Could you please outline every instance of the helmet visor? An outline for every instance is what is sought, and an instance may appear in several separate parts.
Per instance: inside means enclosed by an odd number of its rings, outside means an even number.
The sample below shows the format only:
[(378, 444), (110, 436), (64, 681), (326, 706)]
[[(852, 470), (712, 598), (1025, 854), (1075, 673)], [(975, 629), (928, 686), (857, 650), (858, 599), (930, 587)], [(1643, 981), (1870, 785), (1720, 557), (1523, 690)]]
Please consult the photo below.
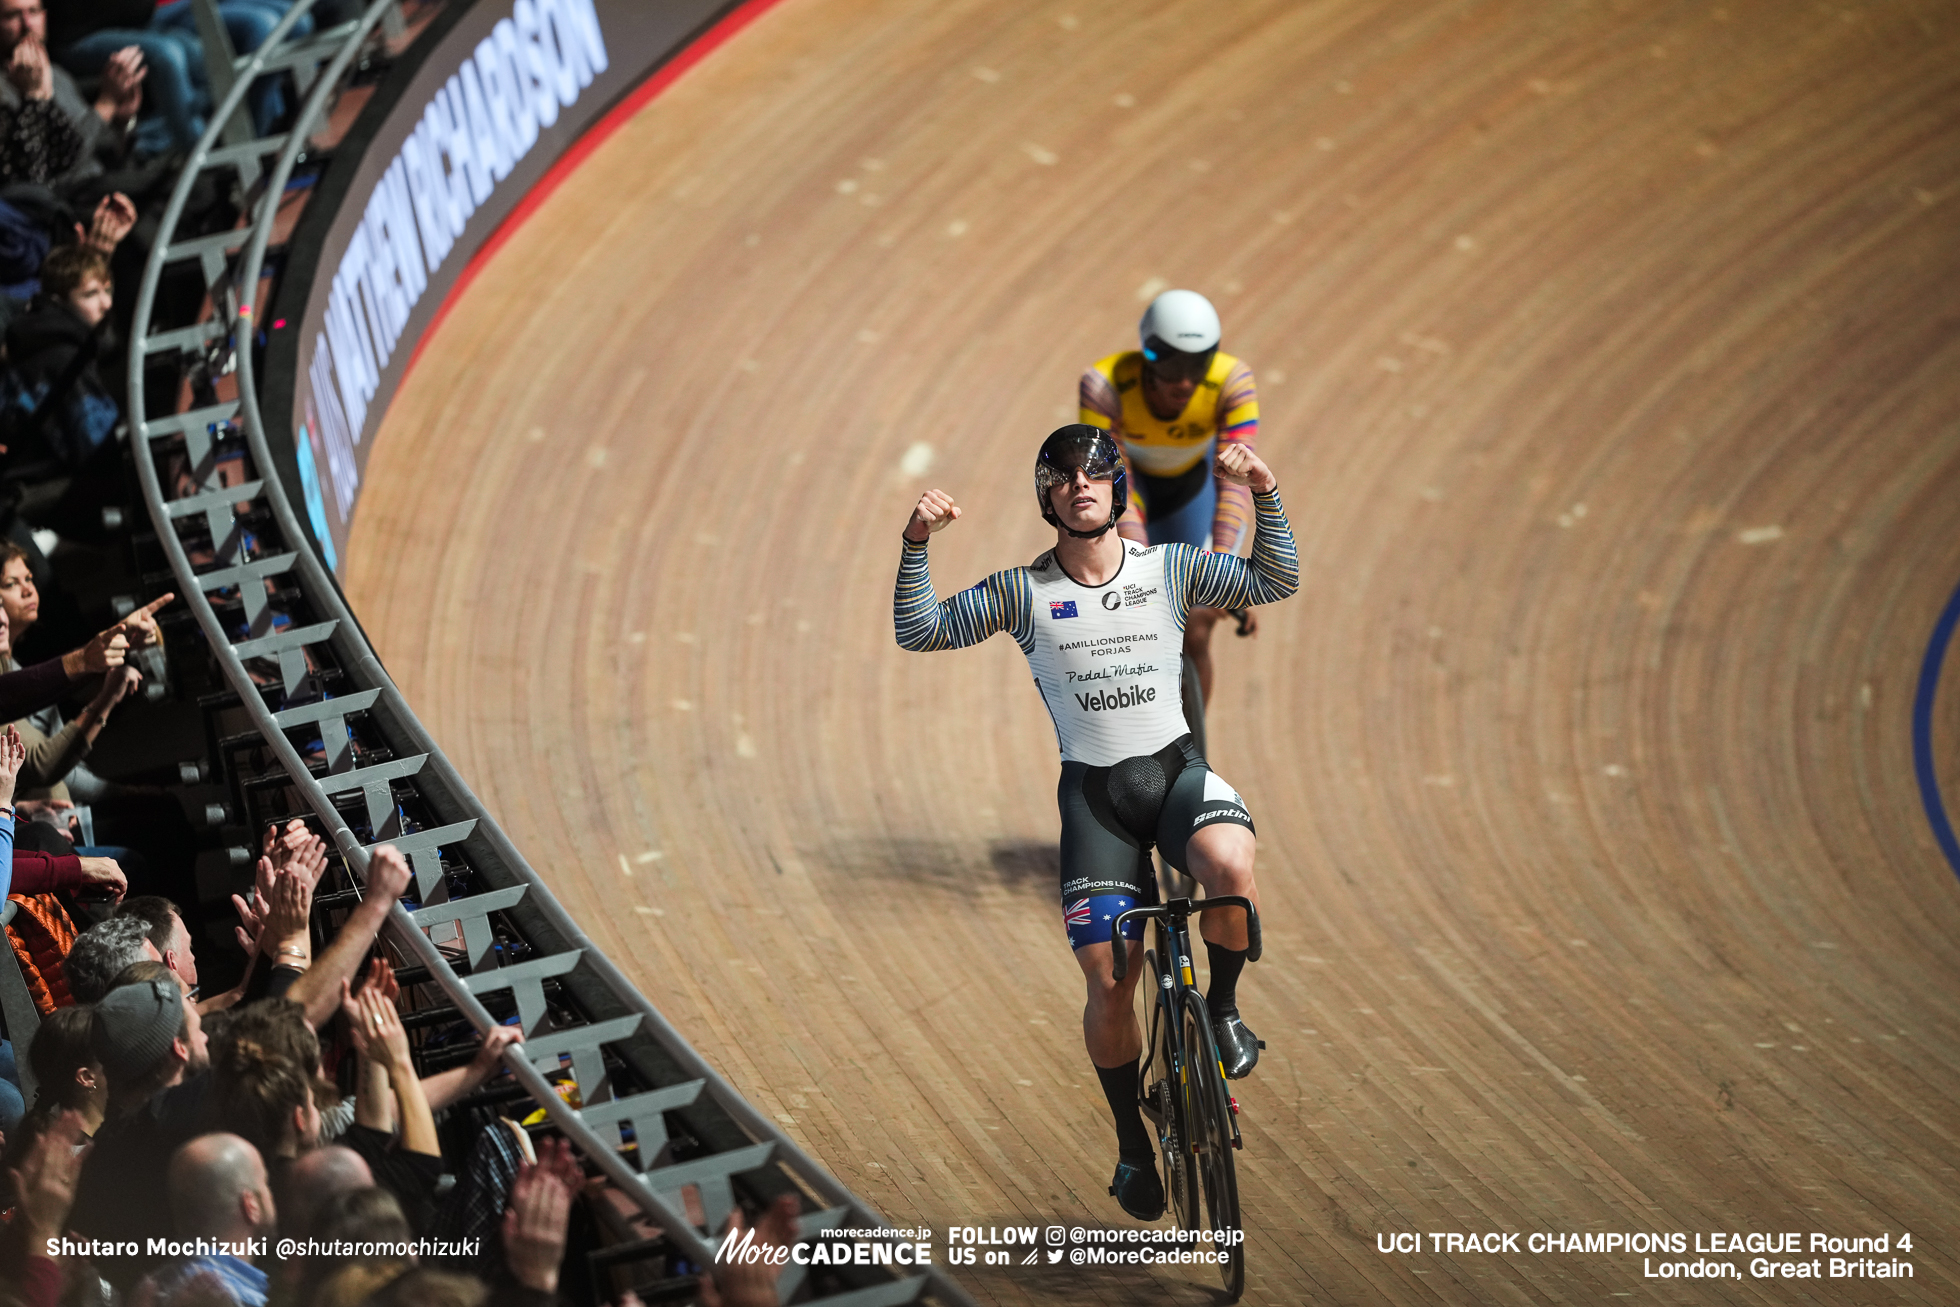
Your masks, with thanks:
[(1113, 439), (1098, 428), (1082, 427), (1079, 432), (1059, 433), (1044, 445), (1037, 459), (1036, 477), (1039, 488), (1045, 494), (1054, 486), (1071, 484), (1078, 469), (1093, 481), (1113, 481), (1122, 470), (1121, 458)]
[(1160, 379), (1173, 382), (1195, 382), (1203, 380), (1209, 371), (1216, 354), (1215, 349), (1198, 353), (1189, 353), (1172, 347), (1155, 336), (1144, 343), (1143, 355), (1151, 371)]

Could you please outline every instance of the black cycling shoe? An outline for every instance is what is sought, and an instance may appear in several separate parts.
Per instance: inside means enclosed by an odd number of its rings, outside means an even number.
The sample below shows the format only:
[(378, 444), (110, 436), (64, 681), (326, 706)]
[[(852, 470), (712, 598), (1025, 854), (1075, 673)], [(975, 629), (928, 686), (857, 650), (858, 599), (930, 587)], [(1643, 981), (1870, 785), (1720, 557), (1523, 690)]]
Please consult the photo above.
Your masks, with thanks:
[(1214, 1019), (1213, 1028), (1224, 1074), (1229, 1080), (1243, 1078), (1255, 1068), (1262, 1044), (1244, 1024), (1235, 1008)]
[(1140, 1221), (1155, 1221), (1163, 1215), (1166, 1203), (1165, 1192), (1159, 1177), (1154, 1157), (1139, 1161), (1119, 1160), (1109, 1191), (1126, 1213)]

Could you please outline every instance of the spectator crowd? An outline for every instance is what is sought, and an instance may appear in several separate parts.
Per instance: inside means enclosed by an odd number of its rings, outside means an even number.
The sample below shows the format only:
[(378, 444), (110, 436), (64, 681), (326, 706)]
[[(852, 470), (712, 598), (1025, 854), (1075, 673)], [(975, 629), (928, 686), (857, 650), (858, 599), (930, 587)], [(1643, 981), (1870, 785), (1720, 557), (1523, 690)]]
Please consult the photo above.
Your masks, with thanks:
[[(117, 388), (131, 334), (130, 295), (158, 235), (160, 214), (215, 106), (192, 0), (0, 0), (0, 705), (0, 899), (14, 909), (6, 935), (40, 1020), (0, 1040), (0, 1307), (123, 1303), (157, 1307), (352, 1307), (356, 1304), (542, 1304), (557, 1300), (576, 1208), (595, 1184), (566, 1143), (494, 1114), (518, 1096), (484, 1092), (522, 1036), (514, 1024), (494, 1027), (451, 1069), (419, 1075), (396, 978), (378, 936), (411, 871), (392, 847), (375, 852), (360, 893), (332, 931), (316, 922), (312, 903), (330, 864), (326, 843), (299, 819), (265, 831), (249, 890), (231, 897), (236, 925), (208, 921), (198, 882), (193, 816), (175, 792), (96, 772), (95, 745), (159, 667), (167, 594), (90, 636), (84, 598), (60, 583), (62, 548), (102, 539), (110, 506), (129, 502)], [(238, 51), (257, 48), (292, 0), (216, 0), (215, 13)], [(773, 1269), (747, 1265), (701, 1281), (701, 1301), (733, 1307), (776, 1302)], [(198, 179), (178, 234), (235, 226), (240, 199)], [(263, 134), (290, 111), (290, 82), (265, 76), (247, 92), (247, 110)], [(324, 0), (299, 22), (301, 32), (357, 14), (357, 0)], [(766, 1212), (757, 1233), (775, 1244), (791, 1240), (794, 1201)], [(295, 1257), (269, 1255), (285, 1239), (310, 1240)], [(190, 284), (192, 312), (210, 289)], [(174, 406), (178, 386), (152, 387)]]

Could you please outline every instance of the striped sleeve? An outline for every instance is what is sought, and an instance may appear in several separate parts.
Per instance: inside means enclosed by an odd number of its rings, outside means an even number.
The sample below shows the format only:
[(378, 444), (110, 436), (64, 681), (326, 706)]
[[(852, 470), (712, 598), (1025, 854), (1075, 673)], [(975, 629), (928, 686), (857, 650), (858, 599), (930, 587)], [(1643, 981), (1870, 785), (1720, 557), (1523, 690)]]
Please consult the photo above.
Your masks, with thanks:
[(1259, 410), (1255, 383), (1250, 367), (1242, 360), (1237, 360), (1221, 385), (1218, 413), (1220, 437), (1224, 439), (1250, 441), (1254, 438), (1259, 418)]
[(941, 604), (938, 600), (931, 579), (926, 545), (905, 541), (894, 596), (895, 633), (898, 644), (909, 651), (924, 652), (962, 648), (979, 643), (999, 631), (1009, 631), (1024, 651), (1033, 647), (1032, 593), (1025, 569), (1019, 568), (998, 572)]
[(1252, 495), (1258, 523), (1250, 560), (1212, 551), (1183, 550), (1179, 591), (1185, 595), (1188, 607), (1238, 608), (1273, 602), (1292, 596), (1299, 589), (1299, 571), (1296, 545), (1276, 491)]
[(1092, 367), (1084, 371), (1079, 384), (1078, 406), (1080, 422), (1113, 432), (1120, 430), (1121, 420), (1120, 400), (1112, 379), (1098, 367)]

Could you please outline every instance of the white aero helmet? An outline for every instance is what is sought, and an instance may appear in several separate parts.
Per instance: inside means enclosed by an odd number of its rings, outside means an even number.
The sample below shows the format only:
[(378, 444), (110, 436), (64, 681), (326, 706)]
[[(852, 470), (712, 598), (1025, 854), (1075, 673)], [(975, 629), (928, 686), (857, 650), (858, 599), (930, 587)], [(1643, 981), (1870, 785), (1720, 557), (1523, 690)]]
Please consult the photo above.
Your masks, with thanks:
[(1220, 341), (1221, 325), (1216, 309), (1205, 297), (1195, 291), (1174, 289), (1163, 292), (1150, 303), (1138, 326), (1144, 355), (1157, 372), (1203, 376)]

